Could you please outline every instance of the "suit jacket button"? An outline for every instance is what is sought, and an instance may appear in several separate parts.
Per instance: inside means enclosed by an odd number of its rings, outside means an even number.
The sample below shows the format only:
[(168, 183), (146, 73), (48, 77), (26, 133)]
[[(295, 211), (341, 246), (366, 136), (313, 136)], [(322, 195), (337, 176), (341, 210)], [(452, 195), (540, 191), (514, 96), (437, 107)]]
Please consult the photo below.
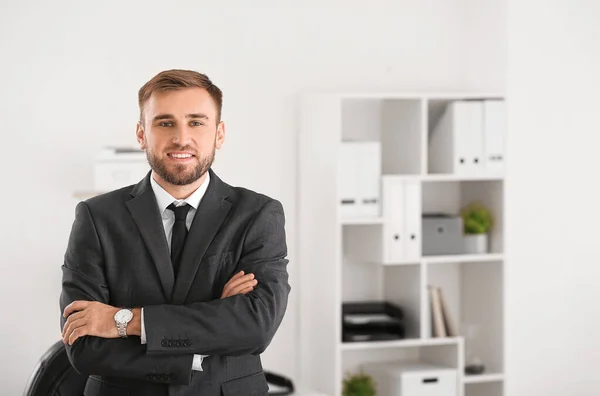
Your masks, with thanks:
[(171, 347), (175, 346), (175, 342), (173, 340), (169, 340), (168, 342), (168, 346)]
[(178, 347), (182, 347), (183, 346), (183, 342), (180, 340), (179, 339), (176, 343), (177, 348)]
[(172, 381), (176, 378), (176, 375), (172, 373), (168, 374), (168, 378), (171, 382)]
[(192, 344), (193, 343), (189, 340), (185, 340), (184, 343), (184, 347), (190, 347)]
[(163, 347), (167, 347), (168, 345), (168, 344), (167, 340), (162, 340), (161, 345)]
[(160, 381), (166, 382), (168, 379), (168, 377), (166, 375), (162, 374), (160, 376)]

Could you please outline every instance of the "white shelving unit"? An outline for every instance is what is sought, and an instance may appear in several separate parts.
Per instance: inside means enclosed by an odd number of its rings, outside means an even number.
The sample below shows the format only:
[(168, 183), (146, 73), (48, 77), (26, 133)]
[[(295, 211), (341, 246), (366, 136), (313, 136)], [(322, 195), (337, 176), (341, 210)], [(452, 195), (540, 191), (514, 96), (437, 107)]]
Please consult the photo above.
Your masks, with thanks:
[[(434, 127), (448, 106), (455, 101), (475, 101), (504, 98), (502, 94), (492, 93), (473, 94), (447, 93), (353, 93), (329, 94), (306, 95), (302, 98), (299, 137), (299, 266), (301, 279), (300, 322), (300, 344), (301, 384), (331, 396), (341, 396), (344, 375), (359, 371), (365, 363), (404, 360), (420, 360), (456, 368), (458, 372), (457, 395), (462, 396), (504, 396), (504, 364), (504, 178), (501, 172), (484, 172), (468, 175), (431, 173), (430, 145)], [(488, 206), (494, 214), (495, 224), (490, 236), (489, 254), (464, 255), (422, 256), (420, 247), (404, 258), (388, 254), (390, 231), (397, 225), (386, 210), (386, 186), (406, 182), (417, 187), (419, 200), (414, 217), (430, 212), (456, 213), (470, 201), (478, 200)], [(343, 141), (379, 141), (381, 145), (381, 214), (373, 217), (343, 218), (339, 212), (338, 151)], [(405, 315), (406, 337), (400, 340), (369, 342), (342, 342), (342, 302), (388, 301), (401, 307)], [(459, 337), (434, 338), (432, 334), (431, 311), (427, 286), (431, 284), (441, 287), (454, 323), (460, 325)], [(466, 375), (463, 368), (471, 356), (478, 356), (487, 367), (482, 375)], [(420, 234), (412, 238), (420, 245)], [(415, 225), (415, 234), (420, 233), (420, 225)]]

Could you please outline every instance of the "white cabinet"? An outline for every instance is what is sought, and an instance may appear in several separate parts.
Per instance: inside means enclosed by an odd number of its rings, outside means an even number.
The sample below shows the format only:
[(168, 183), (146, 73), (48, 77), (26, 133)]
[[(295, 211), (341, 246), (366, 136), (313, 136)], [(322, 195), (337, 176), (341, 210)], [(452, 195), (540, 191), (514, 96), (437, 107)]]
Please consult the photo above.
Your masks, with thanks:
[[(405, 372), (396, 376), (402, 393), (411, 396), (448, 396), (503, 395), (504, 337), (504, 179), (501, 174), (504, 162), (505, 119), (501, 94), (337, 93), (308, 95), (302, 98), (299, 139), (298, 244), (300, 281), (299, 368), (301, 385), (332, 396), (341, 395), (345, 373), (357, 373), (364, 364), (414, 359), (449, 368), (453, 373)], [(479, 201), (491, 209), (496, 221), (490, 233), (490, 254), (474, 255), (451, 254), (423, 256), (422, 216), (426, 213), (456, 214), (470, 201)], [(343, 339), (342, 305), (346, 302), (389, 302), (402, 309), (405, 338), (373, 342), (348, 342)], [(438, 286), (443, 293), (449, 319), (459, 327), (478, 329), (470, 337), (433, 337), (428, 285)], [(487, 366), (484, 376), (467, 378), (463, 372), (473, 356), (479, 358)]]
[(419, 260), (421, 256), (421, 189), (419, 181), (403, 180), (399, 178), (384, 176), (382, 179), (384, 208), (383, 212), (384, 220), (383, 242), (384, 258), (384, 263), (392, 263), (413, 260)]

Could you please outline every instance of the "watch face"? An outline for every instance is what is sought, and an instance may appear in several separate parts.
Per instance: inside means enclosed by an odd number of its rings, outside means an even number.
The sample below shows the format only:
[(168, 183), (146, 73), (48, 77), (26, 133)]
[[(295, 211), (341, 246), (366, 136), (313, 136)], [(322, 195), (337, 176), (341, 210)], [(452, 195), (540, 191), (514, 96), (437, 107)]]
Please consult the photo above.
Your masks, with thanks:
[(133, 315), (132, 311), (126, 309), (122, 309), (115, 314), (115, 320), (120, 323), (126, 323), (130, 321), (132, 319)]

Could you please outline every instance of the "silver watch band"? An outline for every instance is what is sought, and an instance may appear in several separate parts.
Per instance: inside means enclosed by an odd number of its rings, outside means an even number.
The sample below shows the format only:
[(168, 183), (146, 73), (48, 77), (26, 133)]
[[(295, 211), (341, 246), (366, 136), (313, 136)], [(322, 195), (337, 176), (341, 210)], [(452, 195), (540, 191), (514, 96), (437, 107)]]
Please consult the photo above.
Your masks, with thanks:
[(122, 338), (127, 338), (127, 331), (126, 333), (127, 328), (127, 324), (125, 323), (117, 323), (117, 325), (118, 335)]

